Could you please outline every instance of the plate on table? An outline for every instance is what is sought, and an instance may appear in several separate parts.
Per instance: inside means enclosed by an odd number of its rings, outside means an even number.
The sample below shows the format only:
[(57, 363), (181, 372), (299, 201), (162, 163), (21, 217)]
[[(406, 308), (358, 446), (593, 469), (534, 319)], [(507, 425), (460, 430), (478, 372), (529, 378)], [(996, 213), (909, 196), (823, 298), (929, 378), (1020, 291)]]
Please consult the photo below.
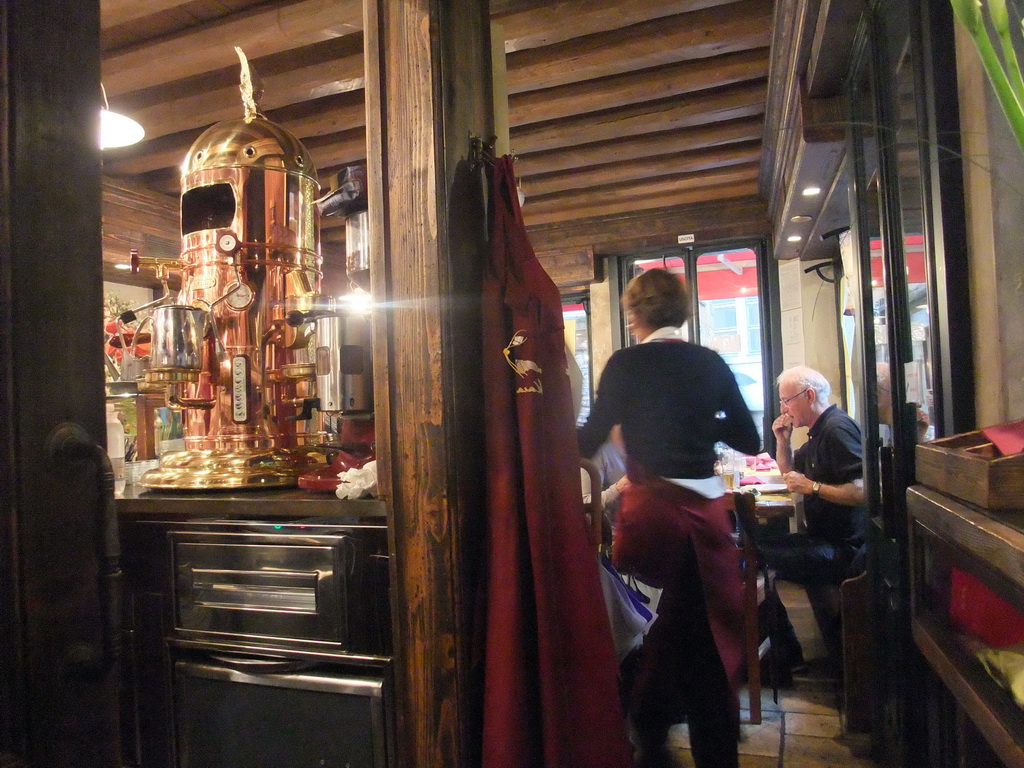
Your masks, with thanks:
[(760, 484), (753, 484), (746, 487), (752, 489), (757, 490), (759, 494), (775, 494), (787, 492), (787, 485), (784, 483), (764, 483)]

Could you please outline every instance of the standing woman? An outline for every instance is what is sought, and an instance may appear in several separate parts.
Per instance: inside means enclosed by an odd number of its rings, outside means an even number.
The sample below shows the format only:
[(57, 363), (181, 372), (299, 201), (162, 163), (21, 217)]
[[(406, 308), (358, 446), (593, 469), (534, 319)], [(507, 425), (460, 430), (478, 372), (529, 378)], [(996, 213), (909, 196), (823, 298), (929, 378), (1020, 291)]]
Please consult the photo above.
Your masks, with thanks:
[(581, 454), (588, 457), (605, 441), (613, 425), (620, 424), (627, 457), (629, 483), (623, 491), (614, 538), (613, 552), (616, 566), (663, 590), (658, 609), (659, 616), (645, 640), (640, 670), (630, 693), (629, 712), (639, 753), (637, 768), (671, 766), (666, 744), (668, 729), (686, 712), (694, 761), (698, 768), (736, 768), (739, 715), (738, 691), (742, 665), (743, 617), (740, 570), (723, 483), (714, 471), (716, 442), (723, 442), (744, 453), (755, 454), (761, 449), (759, 435), (730, 368), (715, 351), (681, 340), (680, 327), (692, 316), (689, 289), (674, 275), (658, 268), (643, 273), (631, 281), (622, 296), (629, 329), (640, 344), (614, 352), (606, 365), (588, 421), (578, 431)]

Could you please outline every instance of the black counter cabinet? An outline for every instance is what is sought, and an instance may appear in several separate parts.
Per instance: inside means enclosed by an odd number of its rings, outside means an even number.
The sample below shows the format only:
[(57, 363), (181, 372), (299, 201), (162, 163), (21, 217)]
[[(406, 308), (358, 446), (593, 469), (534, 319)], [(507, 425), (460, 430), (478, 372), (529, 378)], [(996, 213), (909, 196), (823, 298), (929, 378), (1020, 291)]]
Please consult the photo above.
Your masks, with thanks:
[[(295, 668), (294, 710), (304, 707), (303, 679), (362, 681), (366, 694), (337, 696), (339, 718), (350, 718), (337, 729), (374, 742), (354, 745), (355, 765), (388, 768), (394, 755), (387, 504), (379, 499), (348, 500), (291, 489), (283, 490), (197, 493), (129, 490), (116, 501), (124, 579), (121, 708), (123, 763), (127, 768), (191, 768), (182, 734), (201, 712), (188, 712), (182, 701), (198, 684), (194, 675), (183, 676), (181, 670), (202, 669), (223, 659), (270, 659)], [(216, 604), (218, 593), (233, 601), (232, 589), (267, 600), (301, 600), (299, 610), (317, 614), (306, 618), (315, 624), (325, 604), (338, 636), (306, 636), (249, 629), (251, 621), (226, 632), (223, 624), (202, 625), (202, 612), (184, 610), (183, 588), (202, 567), (217, 575), (221, 566), (186, 562), (185, 554), (201, 551), (212, 557), (220, 545), (237, 550), (260, 549), (258, 556), (232, 560), (205, 598)], [(284, 689), (254, 685), (220, 688), (249, 707), (280, 698)], [(322, 550), (321, 559), (292, 568), (283, 567), (279, 549)], [(275, 580), (282, 571), (299, 587), (280, 587)], [(247, 605), (228, 605), (242, 614)], [(259, 684), (254, 675), (241, 676)], [(360, 686), (348, 685), (349, 694)], [(281, 721), (282, 735), (289, 728)]]

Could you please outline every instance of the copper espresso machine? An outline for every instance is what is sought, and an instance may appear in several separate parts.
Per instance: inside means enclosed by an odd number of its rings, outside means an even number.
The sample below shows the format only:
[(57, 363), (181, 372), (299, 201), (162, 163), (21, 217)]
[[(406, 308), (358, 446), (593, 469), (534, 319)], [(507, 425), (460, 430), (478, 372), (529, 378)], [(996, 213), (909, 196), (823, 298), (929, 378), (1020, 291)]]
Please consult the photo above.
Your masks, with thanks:
[(311, 418), (315, 404), (316, 368), (312, 353), (316, 316), (322, 313), (317, 174), (309, 153), (291, 133), (261, 116), (252, 95), (250, 73), (243, 55), (242, 84), (245, 118), (215, 124), (194, 141), (183, 166), (181, 205), (182, 249), (180, 259), (181, 289), (175, 302), (158, 305), (152, 312), (152, 350), (145, 383), (165, 389), (169, 406), (183, 411), (186, 450), (163, 455), (160, 466), (142, 476), (141, 486), (152, 489), (223, 489), (294, 486), (299, 475), (324, 463), (325, 457), (318, 447), (325, 437)]

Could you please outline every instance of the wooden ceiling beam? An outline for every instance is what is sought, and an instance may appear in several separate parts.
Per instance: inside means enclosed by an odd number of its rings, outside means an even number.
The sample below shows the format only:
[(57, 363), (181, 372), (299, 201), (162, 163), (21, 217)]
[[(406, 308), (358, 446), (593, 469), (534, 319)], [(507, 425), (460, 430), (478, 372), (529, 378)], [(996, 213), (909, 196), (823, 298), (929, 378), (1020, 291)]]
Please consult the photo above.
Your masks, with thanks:
[(692, 126), (709, 124), (721, 120), (757, 115), (763, 113), (765, 104), (765, 82), (760, 80), (720, 90), (690, 94), (683, 98), (672, 98), (640, 105), (633, 105), (613, 110), (550, 122), (543, 125), (520, 126), (514, 123), (511, 132), (511, 146), (518, 154), (550, 150)]
[(511, 53), (507, 60), (507, 85), (510, 94), (563, 85), (729, 53), (767, 47), (771, 40), (771, 3), (767, 0), (745, 0), (720, 8), (713, 8), (656, 20), (583, 37), (576, 37), (559, 44)]
[[(364, 73), (361, 34), (333, 41), (324, 53), (325, 59), (305, 63), (301, 66), (280, 72), (261, 72), (266, 93), (260, 105), (266, 112), (308, 100), (362, 89)], [(227, 119), (239, 118), (244, 114), (237, 80), (229, 80), (216, 87), (187, 93), (164, 99), (154, 99), (152, 104), (124, 111), (143, 125), (148, 136), (153, 138), (191, 128), (202, 127)]]
[(152, 15), (176, 8), (182, 4), (182, 0), (104, 0), (100, 3), (101, 21), (101, 29), (105, 30), (128, 23), (136, 21)]
[(741, 181), (756, 177), (756, 169), (752, 163), (715, 169), (709, 172), (675, 174), (598, 188), (590, 187), (583, 190), (573, 190), (528, 198), (530, 212), (619, 200), (628, 200)]
[(660, 194), (629, 200), (621, 200), (590, 204), (561, 209), (532, 213), (526, 219), (529, 226), (571, 221), (629, 213), (639, 210), (652, 210), (690, 204), (748, 196), (757, 193), (757, 184), (755, 179), (714, 186), (710, 186)]
[(194, 128), (187, 131), (162, 136), (128, 147), (104, 150), (103, 155), (103, 169), (106, 174), (117, 176), (132, 176), (181, 165), (189, 149), (196, 139), (201, 135), (205, 128)]
[[(359, 89), (266, 112), (267, 117), (307, 143), (313, 137), (337, 133), (357, 127), (365, 127), (365, 107), (362, 89)], [(104, 170), (114, 174), (140, 174), (180, 164), (195, 140), (206, 127), (166, 135), (132, 146), (104, 151)]]
[(109, 97), (131, 90), (144, 89), (238, 64), (234, 46), (240, 46), (251, 60), (362, 31), (362, 0), (291, 0), (260, 5), (256, 10), (244, 12), (167, 37), (103, 56), (102, 78)]
[(585, 286), (600, 279), (599, 263), (595, 261), (593, 249), (589, 247), (571, 251), (560, 250), (556, 251), (539, 252), (535, 254), (538, 260), (554, 283), (561, 288), (580, 285)]
[(350, 130), (306, 142), (306, 146), (314, 157), (321, 181), (324, 182), (330, 174), (339, 170), (344, 166), (361, 161), (365, 161), (367, 156), (365, 127), (358, 127)]
[(500, 23), (504, 29), (506, 53), (555, 44), (576, 37), (603, 32), (660, 18), (728, 4), (736, 0), (645, 0), (624, 5), (618, 0), (558, 0), (539, 4), (502, 0), (494, 0), (490, 5), (492, 20)]
[(541, 199), (528, 199), (523, 211), (525, 221), (529, 226), (571, 217), (586, 217), (646, 208), (670, 206), (707, 199), (718, 199), (716, 191), (757, 181), (757, 166), (748, 164), (698, 174), (682, 174), (620, 185), (613, 188), (604, 188), (555, 194)]
[[(755, 121), (743, 120), (717, 128), (700, 128), (699, 123), (735, 116), (758, 116), (763, 110), (763, 84), (745, 84), (677, 100), (638, 106), (549, 125), (541, 129), (513, 129), (513, 147), (522, 154), (522, 171), (529, 174), (602, 162), (601, 147), (574, 146), (566, 149), (563, 144), (574, 139), (582, 145), (602, 140), (609, 142), (621, 135), (631, 137), (614, 149), (626, 159), (672, 151), (670, 144), (676, 140), (691, 146), (749, 138)], [(320, 169), (350, 163), (365, 157), (365, 146), (360, 157), (358, 128), (366, 122), (362, 90), (337, 94), (318, 101), (311, 107), (292, 105), (267, 113), (308, 144)], [(138, 174), (179, 167), (189, 148), (206, 124), (238, 116), (237, 85), (219, 90), (219, 95), (179, 100), (159, 108), (168, 123), (200, 99), (219, 106), (219, 113), (207, 110), (192, 121), (201, 120), (201, 127), (149, 140), (135, 147), (105, 153), (105, 169), (112, 174)], [(325, 129), (344, 124), (355, 126), (318, 145), (312, 136)], [(697, 133), (670, 138), (670, 129), (697, 124)], [(547, 157), (534, 160), (533, 147), (548, 151)], [(616, 155), (605, 156), (604, 161), (615, 161)], [(650, 131), (656, 132), (652, 137), (642, 135)], [(164, 183), (158, 188), (169, 191)]]
[(661, 155), (676, 153), (746, 141), (761, 140), (763, 125), (761, 120), (744, 118), (712, 125), (660, 132), (616, 140), (519, 155), (516, 162), (516, 173), (526, 181), (535, 175), (567, 170), (585, 169), (601, 164), (634, 160)]
[(746, 142), (741, 144), (717, 148), (661, 155), (640, 160), (606, 164), (554, 173), (523, 180), (523, 189), (528, 198), (586, 188), (628, 183), (640, 180), (759, 162), (760, 158), (760, 142)]
[(700, 60), (683, 62), (655, 69), (618, 75), (586, 83), (586, 87), (574, 84), (509, 96), (509, 120), (512, 125), (520, 126), (633, 105), (765, 78), (768, 74), (769, 55), (767, 47)]
[(537, 252), (581, 250), (590, 247), (601, 256), (631, 254), (677, 246), (678, 234), (694, 234), (698, 243), (740, 237), (763, 237), (771, 233), (765, 203), (755, 195), (749, 194), (732, 199), (723, 199), (642, 211), (634, 211), (596, 218), (579, 218), (528, 227), (532, 244)]

